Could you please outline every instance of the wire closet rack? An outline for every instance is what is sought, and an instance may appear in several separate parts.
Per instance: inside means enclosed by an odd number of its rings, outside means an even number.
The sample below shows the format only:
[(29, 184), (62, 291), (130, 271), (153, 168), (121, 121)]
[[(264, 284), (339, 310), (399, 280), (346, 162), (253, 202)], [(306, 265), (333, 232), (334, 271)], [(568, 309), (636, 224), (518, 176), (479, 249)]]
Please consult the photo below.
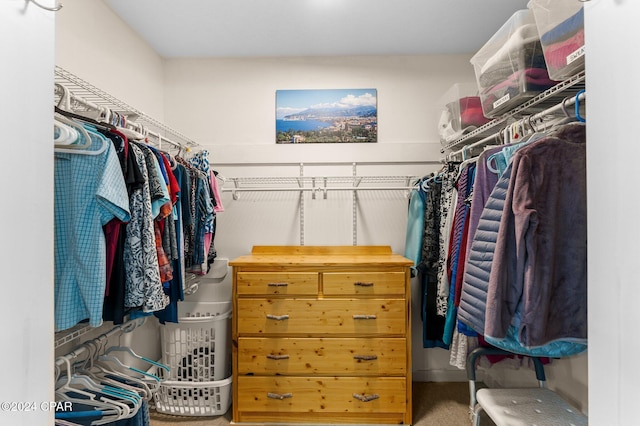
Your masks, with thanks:
[[(54, 83), (54, 102), (57, 106), (65, 94), (69, 97), (70, 106), (74, 112), (81, 114), (89, 112), (94, 112), (107, 109), (127, 118), (128, 127), (135, 130), (144, 129), (144, 133), (149, 137), (151, 142), (161, 148), (164, 142), (180, 149), (188, 150), (193, 147), (199, 146), (196, 142), (178, 131), (166, 125), (79, 77), (63, 68), (56, 65)], [(86, 324), (81, 323), (71, 328), (55, 333), (55, 349), (60, 347), (96, 329)], [(187, 274), (184, 292), (191, 295), (197, 290), (199, 277), (193, 274)]]

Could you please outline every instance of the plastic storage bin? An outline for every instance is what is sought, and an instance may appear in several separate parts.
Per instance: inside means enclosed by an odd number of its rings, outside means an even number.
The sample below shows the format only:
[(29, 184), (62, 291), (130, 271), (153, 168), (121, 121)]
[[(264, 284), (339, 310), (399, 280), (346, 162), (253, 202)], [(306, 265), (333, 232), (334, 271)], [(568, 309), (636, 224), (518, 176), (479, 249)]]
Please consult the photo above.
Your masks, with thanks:
[(232, 382), (230, 367), (231, 319), (232, 302), (179, 302), (178, 307), (178, 324), (168, 323), (162, 326), (161, 335), (162, 356), (161, 362), (170, 368), (170, 372), (155, 368), (155, 374), (163, 380), (154, 398), (155, 410), (161, 413), (186, 416), (213, 416), (225, 414), (230, 407)]
[(528, 6), (533, 13), (539, 34), (550, 78), (554, 80), (564, 80), (584, 69), (585, 59), (584, 15), (582, 2), (574, 1), (542, 0), (530, 0)]
[(224, 379), (230, 376), (230, 354), (231, 302), (179, 302), (178, 307), (178, 324), (168, 323), (163, 326), (161, 332), (162, 362), (170, 367), (171, 371), (165, 379), (171, 381), (209, 382)]
[(480, 97), (476, 95), (478, 91), (475, 83), (456, 83), (446, 92), (440, 100), (440, 103), (443, 107), (439, 121), (439, 134), (441, 144), (445, 146), (491, 120), (483, 115)]
[(185, 416), (215, 416), (224, 415), (228, 410), (231, 404), (232, 377), (223, 380), (208, 382), (189, 382), (167, 381), (163, 382), (154, 397), (155, 410), (160, 413)]
[(474, 68), (483, 111), (486, 117), (494, 118), (519, 105), (534, 96), (556, 84), (549, 76), (538, 32), (533, 14), (528, 8), (516, 12), (472, 58), (471, 62)]

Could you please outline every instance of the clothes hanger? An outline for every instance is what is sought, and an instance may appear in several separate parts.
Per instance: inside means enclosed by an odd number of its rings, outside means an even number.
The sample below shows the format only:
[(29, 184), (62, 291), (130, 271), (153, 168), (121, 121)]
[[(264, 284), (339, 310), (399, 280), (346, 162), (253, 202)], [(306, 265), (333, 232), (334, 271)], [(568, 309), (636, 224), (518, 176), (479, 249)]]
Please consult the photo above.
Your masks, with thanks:
[(105, 384), (109, 384), (114, 386), (124, 388), (141, 396), (145, 400), (150, 400), (157, 389), (154, 384), (153, 390), (147, 381), (116, 370), (107, 365), (103, 365), (102, 363), (94, 363), (89, 373)]
[[(122, 392), (124, 395), (135, 398), (139, 406), (140, 402), (139, 399), (149, 400), (153, 396), (149, 388), (143, 383), (132, 377), (124, 377), (109, 374), (106, 370), (93, 366), (93, 356), (89, 356), (83, 368), (79, 371), (85, 374), (102, 385), (111, 386)], [(91, 346), (87, 345), (89, 352), (91, 352), (91, 347), (95, 348), (97, 354), (99, 349), (98, 346), (89, 342)], [(118, 377), (123, 379), (118, 381)]]
[(129, 354), (133, 357), (140, 360), (148, 363), (164, 370), (168, 372), (171, 370), (168, 366), (145, 357), (137, 354), (129, 347), (115, 346), (111, 346), (105, 351), (105, 355), (112, 352), (124, 352)]
[(62, 146), (63, 145), (65, 146), (74, 144), (78, 141), (79, 135), (77, 130), (61, 121), (56, 120), (54, 116), (54, 145)]
[(99, 396), (93, 393), (83, 389), (79, 389), (71, 386), (73, 373), (70, 361), (67, 357), (61, 357), (67, 368), (67, 376), (57, 384), (55, 391), (56, 399), (76, 403), (95, 408), (95, 410), (83, 411), (73, 413), (62, 412), (56, 413), (56, 417), (62, 418), (77, 417), (93, 417), (100, 414), (103, 418), (107, 416), (110, 421), (118, 420), (122, 414), (129, 411), (128, 406), (112, 400), (102, 395)]
[[(93, 361), (93, 367), (98, 370), (98, 374), (102, 377), (109, 376), (113, 376), (125, 380), (130, 380), (138, 385), (142, 388), (149, 400), (159, 388), (160, 379), (156, 376), (150, 374), (138, 369), (125, 365), (118, 358), (102, 355)], [(102, 351), (101, 345), (106, 344), (108, 340), (100, 339), (97, 342), (98, 347), (97, 351)], [(131, 372), (137, 373), (143, 377), (131, 375)], [(107, 379), (112, 380), (121, 381), (107, 377)], [(119, 370), (115, 367), (117, 366), (124, 370)]]
[[(102, 394), (116, 398), (118, 400), (122, 400), (127, 407), (126, 411), (135, 414), (141, 405), (142, 398), (137, 389), (133, 390), (123, 389), (122, 383), (115, 381), (111, 381), (116, 385), (112, 387), (109, 383), (105, 383), (99, 378), (79, 372), (74, 372), (73, 375), (69, 376), (66, 382), (68, 386), (75, 389), (80, 388), (88, 391)], [(85, 345), (89, 354), (84, 364), (86, 365), (93, 357), (91, 351), (91, 346)], [(133, 409), (128, 406), (130, 402)]]
[(99, 356), (99, 361), (110, 363), (112, 363), (121, 368), (127, 370), (129, 370), (150, 378), (160, 383), (161, 379), (157, 376), (139, 369), (134, 367), (129, 366), (123, 363), (119, 358), (112, 356), (104, 355)]
[[(85, 127), (82, 125), (61, 115), (54, 115), (54, 126), (56, 121), (70, 127), (78, 133), (78, 138), (84, 142), (80, 144), (75, 143), (70, 145), (65, 143), (60, 145), (54, 143), (54, 148), (61, 148), (65, 150), (85, 150), (91, 146), (92, 142), (89, 134)], [(66, 151), (56, 150), (58, 152), (64, 152)]]
[(580, 96), (585, 93), (587, 92), (583, 89), (578, 92), (575, 96), (575, 113), (576, 119), (580, 122), (584, 123), (586, 122), (585, 118), (582, 117), (580, 113)]
[[(100, 144), (98, 149), (88, 149), (88, 146), (83, 149), (64, 147), (66, 148), (55, 147), (53, 152), (60, 153), (69, 153), (83, 155), (93, 155), (91, 156), (99, 155), (105, 152), (108, 147), (110, 142), (106, 140), (106, 138), (98, 133), (93, 132), (89, 129), (83, 126), (78, 126), (78, 129), (82, 129), (81, 131), (82, 135), (86, 135), (86, 137), (89, 142), (89, 147), (92, 147), (94, 142), (98, 142)], [(94, 135), (94, 138), (93, 138), (89, 135)], [(82, 133), (83, 129), (85, 133)]]

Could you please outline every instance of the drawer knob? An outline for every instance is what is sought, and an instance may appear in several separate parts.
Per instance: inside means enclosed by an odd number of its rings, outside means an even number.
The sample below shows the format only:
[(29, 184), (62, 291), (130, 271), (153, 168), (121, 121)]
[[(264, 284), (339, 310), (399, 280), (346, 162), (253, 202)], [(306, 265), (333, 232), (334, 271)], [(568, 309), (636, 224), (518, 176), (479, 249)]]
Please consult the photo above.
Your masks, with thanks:
[(353, 359), (358, 360), (371, 361), (376, 360), (378, 359), (377, 355), (354, 355)]
[(354, 282), (354, 286), (367, 287), (371, 287), (375, 284), (372, 282)]
[(381, 397), (377, 394), (366, 395), (362, 394), (357, 394), (355, 393), (354, 392), (353, 397), (363, 402), (369, 402), (380, 398)]
[(372, 320), (377, 318), (378, 317), (374, 314), (368, 315), (361, 315), (355, 314), (357, 315), (353, 315), (353, 319), (356, 320)]
[(266, 356), (268, 359), (277, 360), (289, 359), (291, 357), (287, 354), (280, 355), (276, 354), (267, 354)]
[(277, 393), (268, 392), (267, 395), (267, 397), (271, 399), (275, 399), (282, 400), (288, 398), (292, 398), (292, 393), (279, 394)]
[(284, 287), (288, 286), (288, 282), (269, 282), (267, 285), (271, 287)]
[(277, 315), (267, 314), (266, 317), (267, 319), (279, 321), (287, 320), (289, 319), (289, 315), (287, 314), (281, 315)]

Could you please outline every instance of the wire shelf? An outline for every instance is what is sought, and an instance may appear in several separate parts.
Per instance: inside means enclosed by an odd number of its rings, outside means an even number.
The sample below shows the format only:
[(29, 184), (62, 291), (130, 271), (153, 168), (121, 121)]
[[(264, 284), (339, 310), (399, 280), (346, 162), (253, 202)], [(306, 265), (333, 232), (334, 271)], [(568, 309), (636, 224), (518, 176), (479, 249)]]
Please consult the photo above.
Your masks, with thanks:
[(315, 186), (330, 184), (352, 184), (350, 185), (381, 183), (408, 183), (418, 178), (414, 176), (311, 176), (289, 177), (277, 177), (271, 176), (269, 177), (239, 177), (225, 178), (225, 183), (229, 182), (237, 186), (235, 188), (275, 185), (292, 185), (300, 187)]
[(83, 335), (88, 333), (95, 329), (95, 328), (86, 324), (79, 324), (69, 329), (55, 333), (55, 349), (78, 338)]
[(445, 146), (442, 150), (443, 154), (446, 150), (451, 150), (486, 137), (496, 132), (497, 128), (508, 124), (512, 121), (543, 111), (561, 102), (568, 97), (574, 96), (581, 90), (585, 89), (585, 71), (581, 72), (554, 86), (503, 115), (479, 127), (473, 131), (454, 141)]
[[(128, 119), (144, 126), (184, 146), (198, 146), (197, 143), (180, 132), (169, 127), (139, 110), (107, 93), (93, 85), (87, 82), (61, 67), (55, 66), (55, 82), (64, 86), (75, 96), (93, 104), (107, 108), (111, 110), (127, 116)], [(81, 108), (81, 105), (75, 105)]]

